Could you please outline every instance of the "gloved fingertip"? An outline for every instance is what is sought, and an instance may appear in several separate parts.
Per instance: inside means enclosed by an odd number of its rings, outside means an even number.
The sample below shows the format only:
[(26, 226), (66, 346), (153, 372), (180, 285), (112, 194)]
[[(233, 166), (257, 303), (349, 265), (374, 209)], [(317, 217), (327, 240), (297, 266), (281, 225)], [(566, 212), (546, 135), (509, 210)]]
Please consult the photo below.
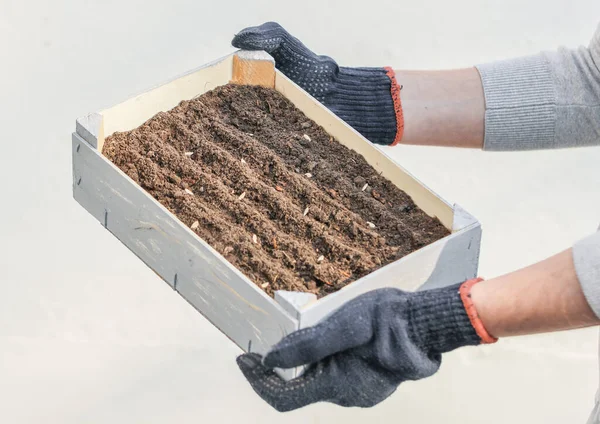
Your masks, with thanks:
[(312, 360), (302, 357), (292, 346), (288, 346), (281, 349), (276, 348), (267, 353), (262, 360), (262, 364), (267, 368), (273, 369), (274, 368), (280, 368), (284, 369), (291, 368), (313, 362)]
[(238, 365), (242, 370), (242, 371), (247, 370), (251, 370), (261, 365), (261, 361), (262, 359), (261, 355), (254, 353), (246, 353), (248, 354), (243, 354), (237, 357), (236, 361)]
[(236, 34), (232, 40), (233, 47), (245, 50), (266, 50), (267, 52), (271, 51), (277, 47), (277, 43), (273, 44), (272, 41), (275, 38), (281, 38), (287, 35), (289, 35), (282, 26), (275, 22), (266, 22), (258, 26), (244, 28), (240, 32)]
[(240, 33), (236, 34), (235, 34), (231, 42), (232, 46), (236, 48), (243, 49), (243, 44), (242, 46), (241, 40)]
[(272, 351), (268, 353), (267, 353), (262, 360), (262, 364), (266, 367), (271, 369), (276, 368), (283, 368), (282, 365), (281, 360), (281, 356), (278, 351)]

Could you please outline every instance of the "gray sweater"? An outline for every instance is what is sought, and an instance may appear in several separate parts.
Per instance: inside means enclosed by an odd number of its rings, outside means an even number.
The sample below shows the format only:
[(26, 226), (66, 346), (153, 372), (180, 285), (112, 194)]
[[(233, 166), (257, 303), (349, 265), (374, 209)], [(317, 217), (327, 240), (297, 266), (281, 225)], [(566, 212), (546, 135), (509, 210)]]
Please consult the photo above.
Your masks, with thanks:
[[(566, 49), (477, 66), (482, 79), (486, 104), (484, 149), (497, 151), (542, 149), (600, 145), (600, 25), (589, 46), (574, 50)], [(576, 271), (584, 293), (593, 311), (600, 317), (600, 231), (578, 242), (573, 247), (573, 255)]]

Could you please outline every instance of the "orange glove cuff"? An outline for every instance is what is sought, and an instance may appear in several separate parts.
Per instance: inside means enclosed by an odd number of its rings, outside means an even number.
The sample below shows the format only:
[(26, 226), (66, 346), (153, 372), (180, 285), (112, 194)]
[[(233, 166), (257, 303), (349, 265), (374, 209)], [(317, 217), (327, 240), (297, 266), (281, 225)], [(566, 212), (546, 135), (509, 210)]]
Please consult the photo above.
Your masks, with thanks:
[(468, 316), (472, 325), (483, 344), (488, 344), (495, 343), (498, 339), (492, 336), (488, 333), (479, 316), (471, 297), (471, 290), (474, 285), (482, 281), (482, 278), (476, 278), (474, 279), (468, 280), (461, 285), (459, 289), (460, 296)]
[(385, 67), (386, 73), (391, 81), (391, 94), (393, 102), (396, 119), (396, 125), (397, 129), (395, 138), (390, 145), (393, 146), (397, 145), (403, 137), (404, 131), (404, 120), (402, 107), (400, 95), (401, 87), (398, 83), (396, 79), (395, 72), (391, 67)]

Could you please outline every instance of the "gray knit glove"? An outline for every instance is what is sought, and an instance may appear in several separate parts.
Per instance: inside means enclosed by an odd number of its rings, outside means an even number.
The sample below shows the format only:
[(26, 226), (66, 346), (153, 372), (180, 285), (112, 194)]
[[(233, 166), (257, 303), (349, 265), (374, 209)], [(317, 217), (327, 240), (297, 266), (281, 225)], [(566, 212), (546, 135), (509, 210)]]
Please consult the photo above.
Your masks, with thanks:
[[(344, 406), (370, 407), (382, 401), (392, 394), (401, 383), (408, 380), (416, 380), (430, 376), (437, 371), (441, 363), (441, 354), (463, 346), (480, 344), (481, 340), (471, 323), (459, 292), (459, 284), (445, 288), (412, 293), (390, 288), (376, 290), (360, 296), (346, 304), (316, 326), (300, 330), (285, 337), (263, 358), (256, 353), (244, 354), (238, 357), (238, 365), (258, 395), (279, 411), (290, 411), (316, 402), (325, 401)], [(289, 368), (306, 364), (312, 364), (302, 376), (287, 382), (278, 377), (272, 368)]]
[(247, 28), (239, 32), (232, 41), (234, 47), (249, 50), (264, 50), (273, 56), (277, 68), (284, 74), (336, 114), (372, 142), (387, 145), (397, 144), (402, 136), (404, 126), (400, 101), (400, 88), (395, 79), (394, 71), (390, 68), (359, 68), (339, 67), (332, 58), (315, 54), (275, 22), (269, 22), (259, 26)]

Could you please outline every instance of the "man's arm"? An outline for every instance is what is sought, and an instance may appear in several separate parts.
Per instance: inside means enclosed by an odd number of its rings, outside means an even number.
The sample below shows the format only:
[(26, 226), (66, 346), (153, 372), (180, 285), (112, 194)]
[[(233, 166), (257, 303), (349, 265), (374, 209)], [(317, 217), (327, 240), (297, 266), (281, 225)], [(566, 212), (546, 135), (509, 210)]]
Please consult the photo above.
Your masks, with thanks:
[(486, 329), (492, 336), (501, 337), (540, 333), (579, 328), (600, 324), (600, 320), (591, 309), (579, 283), (574, 264), (571, 248), (547, 259), (517, 271), (479, 283), (472, 288), (471, 297), (478, 313)]
[(396, 71), (397, 79), (403, 87), (400, 94), (404, 118), (404, 135), (400, 143), (410, 144), (482, 148), (486, 150), (529, 150), (600, 145), (600, 27), (588, 47), (576, 49), (562, 49), (519, 58), (479, 65), (475, 68), (443, 71)]
[(331, 57), (316, 54), (276, 23), (270, 22), (259, 26), (246, 28), (235, 36), (232, 43), (236, 47), (252, 50), (265, 50), (274, 57), (277, 68), (368, 139), (376, 144), (393, 145), (400, 143), (482, 148), (486, 150), (524, 150), (596, 145), (600, 144), (600, 28), (588, 47), (575, 50), (564, 49), (510, 60), (494, 62), (467, 69), (439, 71), (394, 71), (390, 68), (360, 68), (339, 66)]
[[(315, 326), (299, 330), (287, 336), (270, 350), (264, 358), (254, 352), (238, 357), (238, 364), (255, 391), (278, 411), (289, 411), (317, 402), (326, 401), (345, 406), (373, 406), (389, 396), (403, 382), (427, 377), (438, 371), (443, 353), (462, 347), (495, 342), (497, 337), (513, 336), (572, 329), (600, 324), (600, 320), (588, 303), (578, 280), (571, 248), (548, 259), (518, 271), (487, 281), (472, 280), (444, 288), (410, 293), (390, 288), (371, 291), (350, 301)], [(301, 365), (310, 365), (305, 374), (291, 381), (283, 381), (273, 372), (272, 368), (289, 368)]]
[[(253, 352), (238, 357), (238, 364), (256, 392), (279, 411), (292, 410), (318, 401), (327, 401), (346, 406), (372, 406), (386, 398), (404, 381), (424, 378), (437, 372), (443, 354), (460, 347), (494, 342), (499, 337), (563, 330), (600, 324), (600, 232), (575, 244), (572, 248), (542, 262), (504, 276), (481, 282), (473, 280), (440, 289), (409, 293), (394, 289), (375, 290), (353, 299), (314, 327), (302, 329), (287, 336), (263, 357)], [(373, 142), (390, 145), (399, 143), (470, 147), (492, 150), (520, 150), (595, 145), (600, 143), (600, 29), (588, 48), (559, 51), (453, 71), (393, 71), (388, 68), (343, 68), (327, 56), (318, 56), (276, 24), (270, 23), (240, 31), (232, 43), (241, 48), (266, 50), (274, 56), (277, 67), (335, 113)], [(289, 382), (282, 381), (271, 369), (294, 367), (311, 364), (305, 374)]]
[(404, 120), (404, 133), (401, 143), (405, 144), (426, 145), (433, 145), (451, 147), (483, 148), (485, 105), (483, 88), (480, 76), (476, 68), (441, 71), (408, 71), (396, 70), (397, 80), (402, 84), (401, 97)]

